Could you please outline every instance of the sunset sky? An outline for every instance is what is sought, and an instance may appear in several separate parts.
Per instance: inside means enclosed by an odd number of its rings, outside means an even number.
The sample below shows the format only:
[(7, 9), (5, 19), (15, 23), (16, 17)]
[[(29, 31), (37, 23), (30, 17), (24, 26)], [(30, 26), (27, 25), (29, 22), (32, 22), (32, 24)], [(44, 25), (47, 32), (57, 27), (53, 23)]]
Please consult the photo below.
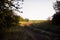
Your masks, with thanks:
[(53, 2), (56, 0), (24, 0), (23, 4), (24, 2), (23, 6), (23, 10), (22, 8), (23, 12), (24, 13), (19, 14), (18, 12), (18, 14), (24, 18), (27, 18), (31, 20), (45, 20), (50, 16), (52, 16), (55, 12), (53, 8)]

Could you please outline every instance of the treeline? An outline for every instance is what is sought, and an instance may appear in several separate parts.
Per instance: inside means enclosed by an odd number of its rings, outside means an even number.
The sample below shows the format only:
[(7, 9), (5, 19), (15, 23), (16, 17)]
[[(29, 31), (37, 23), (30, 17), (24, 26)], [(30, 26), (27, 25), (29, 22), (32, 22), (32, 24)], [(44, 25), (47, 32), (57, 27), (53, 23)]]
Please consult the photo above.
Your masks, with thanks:
[(24, 18), (20, 16), (20, 22), (23, 21), (21, 22), (25, 21), (28, 22), (30, 20), (28, 18)]

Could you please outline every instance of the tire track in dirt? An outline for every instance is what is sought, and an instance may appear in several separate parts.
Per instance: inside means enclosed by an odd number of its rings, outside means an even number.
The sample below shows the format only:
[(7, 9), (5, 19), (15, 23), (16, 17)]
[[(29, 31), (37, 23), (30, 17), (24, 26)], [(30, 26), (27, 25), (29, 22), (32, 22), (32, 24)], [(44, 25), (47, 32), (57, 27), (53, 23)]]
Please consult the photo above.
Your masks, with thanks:
[(32, 31), (28, 30), (27, 28), (23, 28), (26, 34), (32, 38), (33, 40), (37, 40), (36, 39)]

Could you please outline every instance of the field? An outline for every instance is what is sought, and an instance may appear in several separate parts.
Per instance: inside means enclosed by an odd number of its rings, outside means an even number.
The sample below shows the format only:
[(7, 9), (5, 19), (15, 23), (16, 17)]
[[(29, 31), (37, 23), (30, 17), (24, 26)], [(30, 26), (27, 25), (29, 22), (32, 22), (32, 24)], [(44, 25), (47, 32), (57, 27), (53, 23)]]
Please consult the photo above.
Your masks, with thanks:
[(26, 32), (28, 36), (29, 35), (33, 40), (35, 40), (36, 37), (36, 40), (60, 40), (60, 25), (51, 24), (53, 23), (51, 21), (43, 20), (31, 20), (28, 22), (22, 22), (21, 24), (25, 25), (23, 26), (24, 28), (25, 34)]
[(3, 37), (2, 36), (3, 40), (60, 40), (60, 25), (55, 25), (50, 22), (52, 21), (42, 20), (31, 20), (27, 22), (20, 22), (20, 26), (14, 27), (9, 28), (5, 33), (4, 31), (2, 35), (2, 32), (0, 35), (4, 36)]
[(48, 20), (29, 20), (27, 23), (26, 21), (20, 22), (20, 26), (26, 26), (27, 25), (28, 26), (32, 24), (39, 23), (41, 23), (46, 21)]

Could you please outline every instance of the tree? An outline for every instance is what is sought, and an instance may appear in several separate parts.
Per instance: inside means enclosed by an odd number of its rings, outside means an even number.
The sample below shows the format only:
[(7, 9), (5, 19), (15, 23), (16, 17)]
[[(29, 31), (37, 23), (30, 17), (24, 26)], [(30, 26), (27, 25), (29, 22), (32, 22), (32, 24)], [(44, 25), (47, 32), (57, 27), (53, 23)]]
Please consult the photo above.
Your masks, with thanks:
[(9, 30), (9, 28), (14, 26), (14, 27), (18, 26), (19, 20), (20, 18), (21, 17), (16, 15), (12, 12), (15, 10), (19, 11), (21, 13), (18, 9), (20, 8), (18, 6), (20, 5), (16, 6), (15, 5), (17, 4), (13, 4), (13, 0), (0, 0), (0, 40), (6, 40), (4, 39), (5, 35), (4, 36), (5, 32), (3, 32), (7, 30), (5, 29)]
[(60, 24), (60, 1), (57, 0), (55, 4), (53, 5), (55, 5), (54, 8), (56, 12), (53, 16), (52, 21), (53, 24)]
[(0, 0), (0, 29), (4, 28), (4, 27), (8, 28), (14, 25), (17, 25), (19, 21), (20, 16), (14, 15), (13, 11), (13, 6), (15, 9), (14, 10), (18, 10), (19, 9), (18, 5), (17, 7), (14, 6), (16, 5), (11, 2), (14, 0)]
[(24, 20), (20, 15), (20, 21), (24, 21)]
[(60, 12), (55, 12), (57, 13), (53, 15), (52, 23), (55, 24), (60, 24)]

